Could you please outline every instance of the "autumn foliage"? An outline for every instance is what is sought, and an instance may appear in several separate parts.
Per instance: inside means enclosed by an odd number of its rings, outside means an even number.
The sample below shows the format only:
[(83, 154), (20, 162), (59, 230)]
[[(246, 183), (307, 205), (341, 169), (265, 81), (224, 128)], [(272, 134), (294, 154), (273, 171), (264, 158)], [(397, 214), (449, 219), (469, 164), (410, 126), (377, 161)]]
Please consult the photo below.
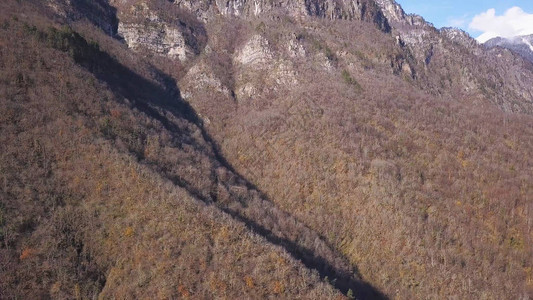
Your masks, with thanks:
[[(505, 51), (499, 59), (485, 52), (475, 56), (471, 50), (444, 38), (428, 63), (420, 62), (389, 33), (366, 21), (300, 19), (278, 13), (247, 19), (221, 16), (206, 22), (166, 1), (152, 1), (147, 7), (164, 21), (186, 28), (196, 42), (192, 59), (181, 63), (143, 49), (132, 51), (113, 33), (118, 21), (143, 22), (145, 15), (131, 15), (139, 1), (46, 1), (0, 2), (0, 299), (150, 298), (231, 299), (251, 298), (324, 299), (427, 299), (526, 299), (533, 295), (533, 106), (516, 87), (533, 79), (530, 65)], [(250, 47), (252, 55), (269, 59), (248, 64), (237, 58)], [(263, 48), (255, 49), (253, 41), (260, 41)], [(506, 78), (506, 71), (522, 75)]]

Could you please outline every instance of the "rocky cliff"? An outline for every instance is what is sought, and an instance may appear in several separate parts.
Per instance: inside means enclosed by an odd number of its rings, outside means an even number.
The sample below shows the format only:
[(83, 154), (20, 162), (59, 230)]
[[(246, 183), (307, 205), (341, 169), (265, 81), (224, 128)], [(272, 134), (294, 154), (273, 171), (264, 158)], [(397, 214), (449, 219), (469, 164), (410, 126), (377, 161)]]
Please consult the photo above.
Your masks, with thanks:
[[(376, 2), (380, 7), (387, 18), (393, 29), (393, 35), (397, 36), (397, 41), (407, 52), (407, 56), (413, 55), (416, 61), (409, 66), (417, 73), (419, 85), (424, 88), (439, 94), (446, 93), (455, 88), (469, 93), (474, 89), (493, 99), (494, 103), (506, 111), (533, 113), (533, 91), (529, 76), (518, 76), (512, 75), (524, 68), (530, 68), (518, 59), (512, 58), (510, 53), (503, 54), (487, 51), (465, 32), (457, 29), (449, 28), (443, 28), (439, 30), (419, 16), (406, 14), (400, 6), (393, 0), (377, 0)], [(444, 83), (442, 77), (450, 78)]]
[(314, 17), (318, 17), (330, 19), (362, 20), (373, 22), (381, 29), (386, 31), (390, 29), (386, 19), (374, 1), (368, 0), (299, 0), (295, 1), (279, 0), (240, 0), (220, 1), (222, 0), (207, 1), (177, 0), (179, 1), (174, 1), (176, 5), (194, 12), (199, 18), (207, 22), (217, 16), (257, 17), (265, 14), (291, 16), (297, 18)]
[[(118, 35), (124, 39), (130, 48), (136, 49), (143, 48), (151, 50), (156, 53), (185, 61), (198, 51), (197, 43), (198, 35), (203, 32), (196, 32), (187, 26), (187, 22), (177, 21), (184, 12), (192, 14), (206, 24), (212, 22), (221, 17), (256, 18), (262, 17), (277, 18), (283, 16), (298, 19), (313, 17), (335, 20), (362, 20), (372, 23), (381, 30), (387, 32), (391, 29), (387, 20), (377, 5), (372, 0), (363, 0), (337, 1), (331, 0), (281, 1), (267, 1), (261, 0), (249, 1), (243, 0), (221, 1), (172, 1), (178, 10), (171, 8), (167, 5), (138, 1), (110, 1), (116, 5), (123, 8), (119, 13)], [(161, 11), (161, 7), (165, 7), (167, 18), (162, 18), (153, 11)], [(172, 10), (175, 14), (170, 16)]]
[[(502, 59), (502, 56), (486, 50), (464, 32), (455, 29), (445, 28), (439, 30), (419, 16), (406, 14), (394, 0), (364, 1), (335, 1), (331, 0), (297, 1), (185, 1), (175, 1), (171, 3), (135, 1), (112, 1), (118, 9), (118, 33), (132, 49), (165, 56), (183, 61), (187, 61), (199, 54), (205, 46), (208, 38), (204, 27), (215, 26), (224, 19), (233, 18), (250, 21), (268, 19), (304, 23), (313, 20), (313, 18), (344, 21), (363, 21), (372, 24), (382, 31), (395, 37), (399, 48), (398, 52), (390, 57), (389, 61), (394, 73), (410, 77), (422, 88), (437, 94), (446, 94), (451, 95), (458, 90), (464, 93), (483, 93), (491, 98), (493, 102), (506, 111), (523, 112), (533, 112), (533, 87), (527, 76), (508, 76), (513, 80), (505, 80), (506, 84), (500, 88), (500, 84), (503, 80), (498, 74), (509, 69), (507, 65), (513, 58)], [(479, 61), (475, 63), (454, 63), (460, 60)], [(517, 61), (512, 63), (511, 70), (515, 64), (523, 64)], [(457, 60), (456, 53), (462, 53)], [(479, 64), (487, 67), (479, 69)], [(325, 60), (326, 65), (331, 63)]]

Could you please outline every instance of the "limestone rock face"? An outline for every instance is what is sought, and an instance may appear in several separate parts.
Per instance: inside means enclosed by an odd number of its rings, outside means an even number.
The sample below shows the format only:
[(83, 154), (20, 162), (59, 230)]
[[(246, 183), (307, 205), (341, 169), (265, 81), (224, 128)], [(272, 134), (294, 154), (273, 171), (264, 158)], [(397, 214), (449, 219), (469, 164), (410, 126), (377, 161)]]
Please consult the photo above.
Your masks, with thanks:
[(271, 60), (273, 56), (272, 52), (269, 48), (269, 42), (263, 37), (259, 35), (254, 35), (245, 45), (236, 57), (236, 61), (244, 65), (249, 65), (260, 66), (266, 63)]
[(390, 23), (396, 22), (399, 23), (404, 22), (406, 19), (406, 15), (401, 6), (396, 3), (395, 1), (387, 0), (375, 0), (375, 1), (381, 9), (383, 13), (386, 17)]
[(406, 14), (403, 9), (396, 1), (392, 0), (375, 0), (375, 2), (389, 22), (392, 26), (392, 27), (397, 29), (401, 28), (405, 28), (405, 26), (431, 27), (421, 16), (414, 14)]
[(268, 14), (280, 14), (287, 15), (298, 18), (313, 17), (332, 19), (363, 20), (375, 23), (381, 29), (385, 31), (391, 30), (387, 20), (375, 2), (371, 0), (294, 0), (230, 0), (226, 1), (218, 0), (207, 1), (185, 0), (175, 2), (178, 7), (187, 9), (191, 11), (201, 20), (208, 22), (215, 17), (220, 15), (225, 16), (247, 17), (258, 16)]
[[(374, 1), (370, 0), (298, 0), (294, 1), (282, 0), (231, 0), (227, 1), (215, 0), (206, 1), (180, 0), (172, 4), (167, 3), (178, 10), (189, 13), (202, 24), (207, 24), (220, 17), (251, 18), (265, 16), (275, 18), (282, 15), (291, 17), (297, 20), (303, 20), (313, 17), (327, 19), (360, 20), (372, 23), (382, 31), (388, 32), (390, 28), (387, 19)], [(155, 4), (142, 1), (125, 1), (113, 0), (112, 4), (120, 7), (118, 17), (118, 36), (122, 38), (131, 49), (138, 50), (145, 49), (157, 54), (182, 61), (186, 61), (200, 52), (198, 38), (198, 32), (191, 29), (186, 22), (177, 21), (167, 17), (163, 17), (152, 8)], [(292, 49), (296, 55), (302, 55), (302, 49)]]
[(306, 55), (306, 51), (302, 44), (298, 41), (298, 39), (294, 33), (294, 36), (289, 39), (287, 48), (289, 55), (290, 56), (294, 58), (295, 57), (305, 57)]
[(258, 16), (277, 8), (292, 12), (296, 15), (299, 15), (304, 12), (297, 9), (302, 7), (299, 4), (302, 0), (294, 1), (286, 1), (242, 0), (232, 0), (226, 1), (218, 0), (206, 1), (184, 0), (179, 0), (175, 2), (177, 6), (191, 11), (204, 21), (208, 21), (218, 15), (227, 16)]
[[(396, 52), (381, 57), (376, 61), (386, 61), (392, 73), (414, 81), (418, 86), (435, 94), (449, 94), (454, 90), (474, 94), (484, 94), (496, 105), (507, 111), (529, 111), (533, 90), (527, 80), (528, 76), (515, 76), (511, 67), (505, 67), (506, 63), (522, 65), (510, 53), (498, 50), (490, 51), (478, 43), (464, 32), (451, 28), (437, 29), (418, 15), (408, 14), (393, 0), (204, 0), (147, 1), (141, 0), (111, 0), (109, 4), (117, 9), (117, 33), (131, 49), (167, 57), (182, 62), (191, 61), (202, 53), (216, 61), (225, 61), (220, 65), (214, 64), (212, 78), (221, 78), (220, 84), (207, 84), (230, 98), (253, 98), (270, 90), (280, 90), (292, 86), (298, 82), (289, 70), (295, 65), (309, 63), (328, 73), (335, 73), (340, 66), (354, 64), (351, 60), (337, 60), (336, 54), (346, 52), (342, 47), (333, 50), (320, 40), (330, 40), (327, 34), (317, 39), (312, 24), (326, 20), (337, 20), (354, 24), (361, 21), (368, 23), (396, 39)], [(232, 47), (224, 48), (219, 47), (225, 42), (216, 42), (220, 32), (214, 30), (224, 24), (240, 24), (245, 27), (259, 20), (268, 24), (288, 22), (288, 27), (298, 24), (306, 28), (301, 32), (287, 31), (284, 36), (269, 36), (270, 29), (255, 30), (244, 35)], [(98, 16), (100, 0), (91, 2), (87, 0), (56, 0), (70, 2), (85, 11), (91, 11), (90, 16)], [(94, 21), (107, 31), (114, 22), (103, 22), (104, 18), (93, 17)], [(466, 58), (457, 59), (457, 53), (462, 53)], [(307, 31), (311, 34), (309, 39), (302, 33)], [(268, 83), (272, 83), (272, 89), (265, 89)], [(230, 34), (221, 40), (232, 39)], [(212, 33), (208, 42), (208, 29)], [(236, 30), (233, 35), (241, 35)], [(499, 92), (503, 88), (505, 93)]]
[(171, 58), (176, 58), (184, 62), (188, 57), (192, 56), (194, 51), (188, 46), (182, 33), (179, 29), (167, 24), (159, 24), (148, 28), (144, 25), (140, 24), (129, 24), (119, 23), (118, 29), (118, 33), (125, 41), (129, 47), (135, 50), (142, 47), (150, 50), (158, 54), (165, 55)]
[(218, 93), (223, 95), (226, 97), (230, 97), (231, 92), (213, 73), (209, 67), (205, 63), (201, 63), (192, 67), (187, 74), (185, 82), (193, 83), (190, 85), (184, 85), (182, 88), (182, 94), (183, 98), (189, 100), (194, 93), (199, 90), (207, 90), (211, 93)]
[(140, 4), (132, 5), (126, 13), (122, 12), (119, 16), (118, 28), (117, 33), (119, 37), (123, 38), (128, 47), (134, 50), (139, 50), (143, 49), (159, 55), (166, 56), (172, 59), (177, 59), (181, 61), (185, 61), (193, 57), (200, 52), (202, 44), (201, 40), (205, 40), (205, 31), (194, 28), (189, 24), (181, 20), (178, 15), (174, 20), (161, 17), (160, 13), (155, 13), (145, 1)]

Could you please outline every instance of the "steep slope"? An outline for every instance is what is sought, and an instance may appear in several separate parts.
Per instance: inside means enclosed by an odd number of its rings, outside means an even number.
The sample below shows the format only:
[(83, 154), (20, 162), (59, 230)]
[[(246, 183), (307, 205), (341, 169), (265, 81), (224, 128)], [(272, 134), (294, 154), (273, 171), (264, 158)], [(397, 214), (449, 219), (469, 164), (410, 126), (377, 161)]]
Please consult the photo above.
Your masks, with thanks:
[[(533, 296), (533, 168), (532, 65), (505, 49), (486, 50), (462, 32), (450, 29), (437, 30), (420, 17), (406, 14), (394, 1), (162, 1), (50, 1), (2, 2), (2, 96), (8, 105), (2, 105), (2, 200), (1, 297), (30, 297), (179, 298), (331, 298), (354, 295), (361, 299), (389, 298), (410, 299), (482, 299), (527, 298)], [(58, 24), (70, 24), (70, 28), (59, 29)]]
[(491, 49), (496, 47), (500, 47), (508, 49), (520, 55), (533, 63), (533, 35), (529, 35), (527, 36), (519, 36), (512, 38), (503, 38), (499, 37), (491, 39), (483, 44), (486, 48)]
[[(231, 168), (219, 154), (195, 113), (179, 96), (179, 91), (163, 73), (126, 52), (124, 48), (83, 21), (61, 29), (46, 17), (46, 7), (38, 2), (2, 3), (1, 55), (2, 75), (2, 165), (1, 213), (2, 231), (0, 297), (5, 298), (82, 298), (194, 297), (205, 298), (266, 297), (275, 295), (290, 298), (333, 298), (340, 295), (338, 290), (363, 297), (379, 297), (379, 293), (357, 277), (351, 265), (325, 243), (321, 237), (290, 215), (281, 211)], [(321, 281), (328, 276), (335, 282)]]
[[(359, 268), (362, 275), (389, 296), (401, 298), (489, 298), (524, 297), (531, 294), (531, 167), (532, 118), (526, 114), (508, 112), (531, 112), (531, 66), (509, 52), (487, 52), (463, 33), (447, 29), (438, 31), (417, 16), (406, 16), (407, 22), (402, 24), (392, 22), (393, 34), (382, 31), (371, 22), (290, 17), (274, 18), (270, 15), (225, 17), (221, 14), (204, 24), (208, 39), (205, 50), (186, 66), (187, 73), (178, 81), (184, 97), (198, 112), (228, 161), (267, 194), (270, 199), (323, 236)], [(128, 12), (125, 6), (117, 11), (119, 16)]]
[(420, 16), (414, 15), (407, 15), (394, 0), (379, 0), (377, 2), (390, 23), (399, 44), (403, 47), (414, 57), (415, 63), (410, 65), (416, 74), (417, 80), (420, 87), (437, 95), (445, 94), (454, 98), (460, 98), (478, 96), (488, 99), (505, 111), (526, 113), (531, 114), (533, 110), (533, 84), (530, 74), (533, 66), (516, 55), (503, 51), (487, 51), (466, 33), (458, 29), (446, 28), (438, 30)]

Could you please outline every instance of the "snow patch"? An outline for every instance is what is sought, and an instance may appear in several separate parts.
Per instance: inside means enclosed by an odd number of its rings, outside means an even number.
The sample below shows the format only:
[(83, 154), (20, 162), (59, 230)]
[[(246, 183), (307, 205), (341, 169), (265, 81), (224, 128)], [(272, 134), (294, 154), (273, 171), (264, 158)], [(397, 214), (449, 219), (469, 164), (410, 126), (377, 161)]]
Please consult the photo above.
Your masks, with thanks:
[(526, 44), (530, 49), (533, 53), (533, 46), (524, 36), (522, 39), (522, 42)]

